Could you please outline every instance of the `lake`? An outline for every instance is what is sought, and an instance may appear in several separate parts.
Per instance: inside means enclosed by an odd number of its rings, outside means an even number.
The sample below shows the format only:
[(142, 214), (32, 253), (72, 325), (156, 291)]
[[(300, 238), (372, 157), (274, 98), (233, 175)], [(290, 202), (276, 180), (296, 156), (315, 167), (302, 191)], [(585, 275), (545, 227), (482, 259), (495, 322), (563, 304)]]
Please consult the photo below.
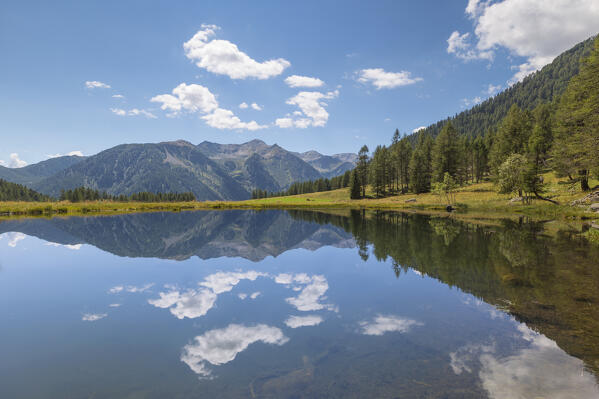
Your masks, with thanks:
[(483, 226), (443, 218), (388, 212), (339, 211), (209, 211), (43, 219), (4, 220), (0, 224), (0, 398), (576, 398), (599, 398), (599, 251), (576, 234), (576, 229), (556, 222), (499, 221)]

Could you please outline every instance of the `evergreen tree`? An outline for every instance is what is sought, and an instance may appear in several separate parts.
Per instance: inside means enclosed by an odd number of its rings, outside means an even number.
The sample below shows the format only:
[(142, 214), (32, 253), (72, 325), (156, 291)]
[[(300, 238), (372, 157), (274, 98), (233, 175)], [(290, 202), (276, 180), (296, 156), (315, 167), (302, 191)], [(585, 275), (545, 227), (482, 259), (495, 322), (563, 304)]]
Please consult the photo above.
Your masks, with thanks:
[(365, 144), (358, 153), (358, 159), (357, 163), (356, 168), (360, 182), (360, 185), (362, 193), (362, 197), (365, 197), (366, 193), (366, 187), (368, 183), (368, 168), (369, 158), (368, 154), (369, 150)]
[(359, 199), (361, 196), (361, 188), (360, 181), (358, 176), (358, 172), (355, 168), (351, 173), (350, 186), (350, 198), (353, 199)]
[(575, 170), (579, 174), (582, 190), (586, 191), (590, 189), (588, 182), (590, 171), (599, 169), (599, 52), (599, 38), (596, 38), (593, 49), (588, 57), (582, 61), (579, 74), (571, 79), (559, 103), (556, 117), (557, 123), (554, 149), (553, 153), (553, 166), (564, 174), (570, 174)]
[(460, 152), (458, 140), (459, 140), (458, 134), (451, 122), (447, 122), (435, 140), (432, 155), (432, 180), (438, 182), (443, 181), (445, 172), (449, 173), (454, 178), (456, 177), (460, 161)]
[(520, 154), (524, 154), (527, 149), (527, 145), (532, 129), (532, 118), (530, 112), (521, 110), (515, 103), (510, 109), (505, 117), (502, 121), (494, 138), (493, 144), (490, 155), (490, 162), (491, 170), (495, 175), (498, 171), (499, 167), (510, 155), (515, 153)]

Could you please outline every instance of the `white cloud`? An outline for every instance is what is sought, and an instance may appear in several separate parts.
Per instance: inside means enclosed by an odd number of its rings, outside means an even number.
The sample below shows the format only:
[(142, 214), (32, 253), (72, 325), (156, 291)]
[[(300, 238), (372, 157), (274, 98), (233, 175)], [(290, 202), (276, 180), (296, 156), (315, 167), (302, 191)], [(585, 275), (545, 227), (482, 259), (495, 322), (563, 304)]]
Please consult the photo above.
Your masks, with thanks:
[[(175, 287), (169, 287), (169, 292), (159, 292), (160, 298), (147, 301), (152, 305), (161, 308), (170, 308), (170, 312), (176, 317), (180, 319), (186, 318), (197, 318), (205, 315), (214, 305), (219, 294), (231, 291), (240, 281), (245, 280), (255, 281), (259, 277), (265, 277), (267, 274), (255, 271), (250, 271), (246, 272), (219, 272), (209, 275), (202, 281), (197, 284), (202, 288), (196, 290), (192, 289), (181, 292)], [(238, 295), (242, 300), (246, 298), (248, 294), (240, 294)]]
[(255, 292), (250, 295), (251, 300), (252, 299), (255, 299), (262, 294), (260, 293), (262, 292), (257, 291), (259, 292)]
[(246, 272), (218, 272), (207, 276), (199, 285), (210, 289), (217, 294), (230, 291), (242, 280), (247, 280), (254, 281), (259, 277), (265, 277), (267, 274), (255, 271), (250, 271)]
[(124, 99), (124, 96), (120, 94), (119, 94), (112, 95), (113, 98)]
[(160, 299), (150, 299), (147, 303), (159, 308), (170, 308), (170, 312), (179, 319), (190, 318), (190, 319), (204, 316), (215, 304), (217, 296), (211, 289), (190, 290), (183, 292), (176, 290), (172, 290), (168, 292), (159, 292)]
[(107, 315), (106, 313), (99, 313), (95, 314), (89, 313), (85, 313), (87, 314), (83, 314), (82, 319), (84, 321), (96, 321), (104, 318), (108, 316)]
[(9, 241), (7, 245), (13, 248), (15, 248), (16, 247), (18, 242), (24, 239), (25, 239), (26, 235), (22, 233), (17, 232), (13, 232), (11, 233), (6, 233), (6, 235)]
[(245, 300), (247, 298), (247, 294), (245, 293), (239, 293), (238, 296), (240, 299)]
[(501, 89), (502, 87), (501, 85), (497, 85), (489, 84), (487, 89), (486, 92), (489, 96), (493, 96), (498, 93)]
[(108, 293), (113, 294), (119, 293), (121, 292), (136, 293), (140, 293), (144, 292), (148, 290), (155, 285), (153, 284), (155, 283), (149, 283), (142, 286), (126, 285), (128, 286), (118, 285), (113, 287), (108, 290)]
[(418, 127), (412, 130), (412, 133), (415, 133), (421, 130), (426, 129), (426, 126), (422, 126)]
[(290, 62), (282, 58), (259, 62), (253, 59), (243, 52), (233, 43), (227, 40), (211, 39), (220, 28), (214, 25), (201, 25), (202, 29), (197, 32), (189, 41), (185, 42), (183, 46), (187, 57), (195, 62), (198, 67), (203, 68), (215, 74), (227, 75), (232, 79), (243, 79), (248, 78), (267, 79), (281, 74), (283, 70), (290, 66)]
[(411, 319), (390, 315), (379, 315), (372, 321), (364, 321), (360, 323), (362, 330), (362, 334), (367, 335), (373, 335), (380, 336), (387, 332), (394, 332), (407, 333), (412, 327), (424, 325), (422, 323)]
[(422, 80), (423, 79), (418, 77), (414, 78), (411, 77), (411, 73), (406, 71), (394, 72), (388, 72), (381, 68), (372, 68), (370, 69), (364, 69), (358, 72), (358, 82), (365, 83), (369, 83), (376, 87), (377, 90), (384, 89), (390, 89), (413, 84)]
[(479, 104), (484, 100), (479, 96), (477, 96), (472, 99), (463, 98), (462, 101), (463, 106), (471, 106)]
[(150, 101), (153, 102), (162, 103), (161, 110), (171, 111), (171, 116), (176, 115), (184, 111), (193, 113), (197, 112), (206, 113), (212, 112), (218, 108), (218, 103), (213, 93), (207, 88), (203, 86), (195, 84), (189, 84), (182, 83), (172, 90), (172, 94), (164, 94), (153, 97)]
[(489, 345), (467, 345), (450, 354), (451, 367), (456, 374), (460, 374), (464, 372), (472, 373), (478, 368), (478, 375), (484, 388), (488, 393), (490, 398), (536, 398), (540, 397), (553, 398), (599, 398), (599, 390), (592, 374), (585, 372), (585, 367), (582, 361), (567, 354), (557, 346), (555, 342), (542, 335), (528, 328), (523, 324), (519, 324), (517, 328), (521, 334), (522, 339), (529, 342), (529, 346), (515, 351), (512, 355), (503, 357), (496, 356), (494, 347)]
[(156, 115), (155, 115), (148, 111), (147, 110), (134, 108), (129, 110), (120, 109), (116, 108), (110, 108), (111, 111), (115, 114), (121, 116), (137, 116), (141, 115), (147, 117), (145, 118), (153, 119), (157, 119)]
[(219, 129), (238, 130), (236, 129), (255, 131), (269, 127), (265, 125), (261, 125), (254, 121), (246, 122), (242, 122), (232, 111), (225, 109), (219, 108), (210, 114), (202, 116), (201, 119), (205, 120), (207, 125)]
[(297, 328), (307, 326), (315, 326), (319, 324), (323, 321), (323, 317), (316, 315), (310, 315), (306, 316), (291, 316), (283, 322), (289, 327), (292, 328)]
[(82, 245), (83, 244), (61, 244), (52, 242), (48, 242), (44, 245), (56, 247), (62, 247), (71, 250), (77, 250), (81, 249)]
[(121, 306), (121, 304), (117, 303), (113, 303), (108, 305), (110, 306), (108, 307), (116, 308)]
[(515, 67), (518, 71), (508, 83), (514, 83), (522, 79), (528, 74), (541, 68), (552, 61), (557, 55), (598, 32), (599, 4), (596, 0), (577, 0), (573, 1), (563, 0), (504, 0), (495, 2), (470, 0), (465, 11), (474, 24), (475, 45), (470, 42), (471, 34), (465, 33), (453, 32), (448, 40), (447, 51), (465, 60), (476, 59), (486, 59), (492, 61), (497, 49), (504, 48), (513, 54), (526, 58), (525, 62)]
[(251, 108), (255, 110), (260, 111), (263, 109), (261, 106), (256, 103), (252, 103), (251, 106)]
[[(176, 116), (183, 112), (196, 113), (206, 114), (200, 117), (210, 126), (219, 129), (240, 129), (253, 131), (265, 128), (268, 126), (261, 125), (254, 121), (246, 122), (242, 122), (232, 111), (220, 108), (215, 96), (209, 89), (203, 86), (195, 84), (188, 85), (183, 82), (172, 91), (173, 94), (164, 94), (153, 97), (150, 101), (155, 102), (162, 103), (161, 109), (171, 112), (167, 116)], [(247, 103), (242, 103), (239, 108), (244, 108), (243, 105)]]
[(28, 164), (27, 162), (20, 159), (18, 153), (11, 153), (9, 157), (10, 157), (10, 161), (9, 162), (3, 161), (5, 160), (0, 160), (0, 165), (5, 166), (12, 168), (18, 168), (26, 166)]
[(105, 83), (98, 81), (86, 81), (85, 83), (85, 87), (88, 89), (97, 89), (95, 88), (106, 89), (111, 88), (111, 86)]
[(181, 356), (181, 361), (188, 365), (188, 367), (202, 378), (210, 378), (212, 373), (206, 364), (216, 365), (216, 366), (228, 363), (234, 360), (236, 356), (250, 345), (257, 342), (274, 345), (283, 345), (289, 340), (279, 328), (274, 327), (263, 324), (259, 324), (255, 326), (247, 326), (235, 324), (231, 324), (225, 328), (210, 330), (199, 336), (195, 337), (194, 341), (183, 348), (183, 352)]
[(321, 275), (308, 276), (305, 272), (293, 275), (287, 274), (279, 274), (274, 279), (276, 283), (285, 285), (290, 287), (293, 284), (297, 284), (296, 288), (301, 288), (299, 295), (295, 297), (286, 298), (286, 301), (300, 311), (312, 311), (324, 309), (335, 311), (339, 311), (334, 305), (321, 303), (320, 300), (325, 299), (324, 295), (329, 288), (328, 283), (325, 277)]
[(325, 108), (328, 104), (323, 100), (329, 100), (338, 97), (340, 91), (336, 90), (328, 93), (302, 91), (285, 102), (290, 105), (295, 105), (299, 107), (301, 111), (299, 115), (294, 111), (295, 118), (288, 116), (276, 119), (275, 125), (281, 128), (288, 128), (292, 127), (301, 128), (306, 128), (311, 126), (316, 127), (324, 127), (328, 120), (329, 115)]
[(314, 88), (323, 86), (324, 82), (320, 79), (312, 77), (303, 76), (295, 75), (291, 75), (285, 79), (285, 83), (290, 87), (295, 88), (301, 87), (310, 88)]
[(242, 109), (247, 109), (249, 107), (247, 103), (243, 102), (240, 105), (239, 103), (239, 108)]
[(53, 154), (47, 154), (46, 157), (49, 158), (55, 158), (65, 156), (78, 156), (82, 157), (85, 155), (79, 150), (74, 150), (76, 151), (71, 151), (65, 154), (59, 154), (61, 153)]

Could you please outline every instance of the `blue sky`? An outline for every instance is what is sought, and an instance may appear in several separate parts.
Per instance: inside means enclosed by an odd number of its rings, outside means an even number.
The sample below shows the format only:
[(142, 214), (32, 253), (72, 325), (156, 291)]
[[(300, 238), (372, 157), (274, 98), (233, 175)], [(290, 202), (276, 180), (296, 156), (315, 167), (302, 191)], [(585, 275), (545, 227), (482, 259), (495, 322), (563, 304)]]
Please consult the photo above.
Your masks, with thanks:
[(73, 152), (89, 155), (122, 143), (162, 141), (184, 139), (196, 144), (205, 140), (223, 143), (240, 143), (256, 138), (296, 151), (317, 150), (323, 153), (354, 152), (364, 143), (372, 147), (389, 141), (396, 127), (404, 134), (462, 111), (551, 61), (559, 53), (598, 31), (599, 3), (595, 0), (410, 1), (304, 1), (300, 2), (196, 1), (143, 1), (3, 2), (0, 6), (0, 89), (1, 164), (18, 166)]

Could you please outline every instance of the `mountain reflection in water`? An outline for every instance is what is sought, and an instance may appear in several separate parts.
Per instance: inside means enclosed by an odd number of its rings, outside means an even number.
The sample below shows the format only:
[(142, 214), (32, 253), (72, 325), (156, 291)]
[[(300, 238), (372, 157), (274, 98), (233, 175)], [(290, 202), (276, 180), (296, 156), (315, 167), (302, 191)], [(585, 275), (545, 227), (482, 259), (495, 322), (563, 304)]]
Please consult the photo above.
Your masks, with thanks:
[[(37, 370), (35, 364), (45, 364), (53, 355), (32, 342), (42, 343), (49, 338), (26, 339), (37, 331), (68, 328), (76, 341), (56, 339), (51, 345), (75, 364), (93, 371), (73, 377), (73, 391), (87, 397), (93, 384), (100, 397), (165, 397), (386, 397), (599, 398), (596, 380), (599, 372), (599, 249), (580, 239), (572, 230), (553, 222), (531, 223), (504, 220), (492, 225), (475, 225), (448, 218), (387, 212), (344, 211), (332, 212), (292, 211), (226, 211), (138, 214), (114, 216), (10, 220), (0, 221), (0, 250), (4, 253), (0, 275), (0, 314), (12, 317), (0, 339), (12, 346), (0, 346), (8, 361), (0, 365), (0, 373), (11, 377), (0, 394), (7, 397), (66, 396), (64, 379), (46, 368), (38, 370), (41, 392), (22, 391), (25, 370)], [(26, 286), (44, 273), (56, 274), (65, 308), (89, 302), (76, 316), (25, 319), (58, 298), (52, 284), (35, 283), (41, 299), (26, 299), (12, 286)], [(73, 354), (91, 349), (82, 343), (76, 351), (73, 342), (85, 342), (84, 326), (95, 326), (89, 339), (98, 344), (97, 362), (106, 375), (91, 382), (97, 370)], [(50, 251), (60, 251), (61, 262), (79, 261), (77, 269), (34, 269)], [(89, 265), (90, 277), (77, 277), (85, 262), (96, 260), (106, 266)], [(28, 236), (40, 238), (45, 242), (29, 252)], [(16, 317), (11, 303), (25, 308)], [(57, 370), (75, 370), (72, 365), (55, 366)], [(88, 288), (75, 289), (76, 281), (84, 281)], [(20, 344), (33, 348), (17, 352)], [(110, 374), (130, 376), (122, 381)], [(138, 387), (142, 380), (152, 389)]]

